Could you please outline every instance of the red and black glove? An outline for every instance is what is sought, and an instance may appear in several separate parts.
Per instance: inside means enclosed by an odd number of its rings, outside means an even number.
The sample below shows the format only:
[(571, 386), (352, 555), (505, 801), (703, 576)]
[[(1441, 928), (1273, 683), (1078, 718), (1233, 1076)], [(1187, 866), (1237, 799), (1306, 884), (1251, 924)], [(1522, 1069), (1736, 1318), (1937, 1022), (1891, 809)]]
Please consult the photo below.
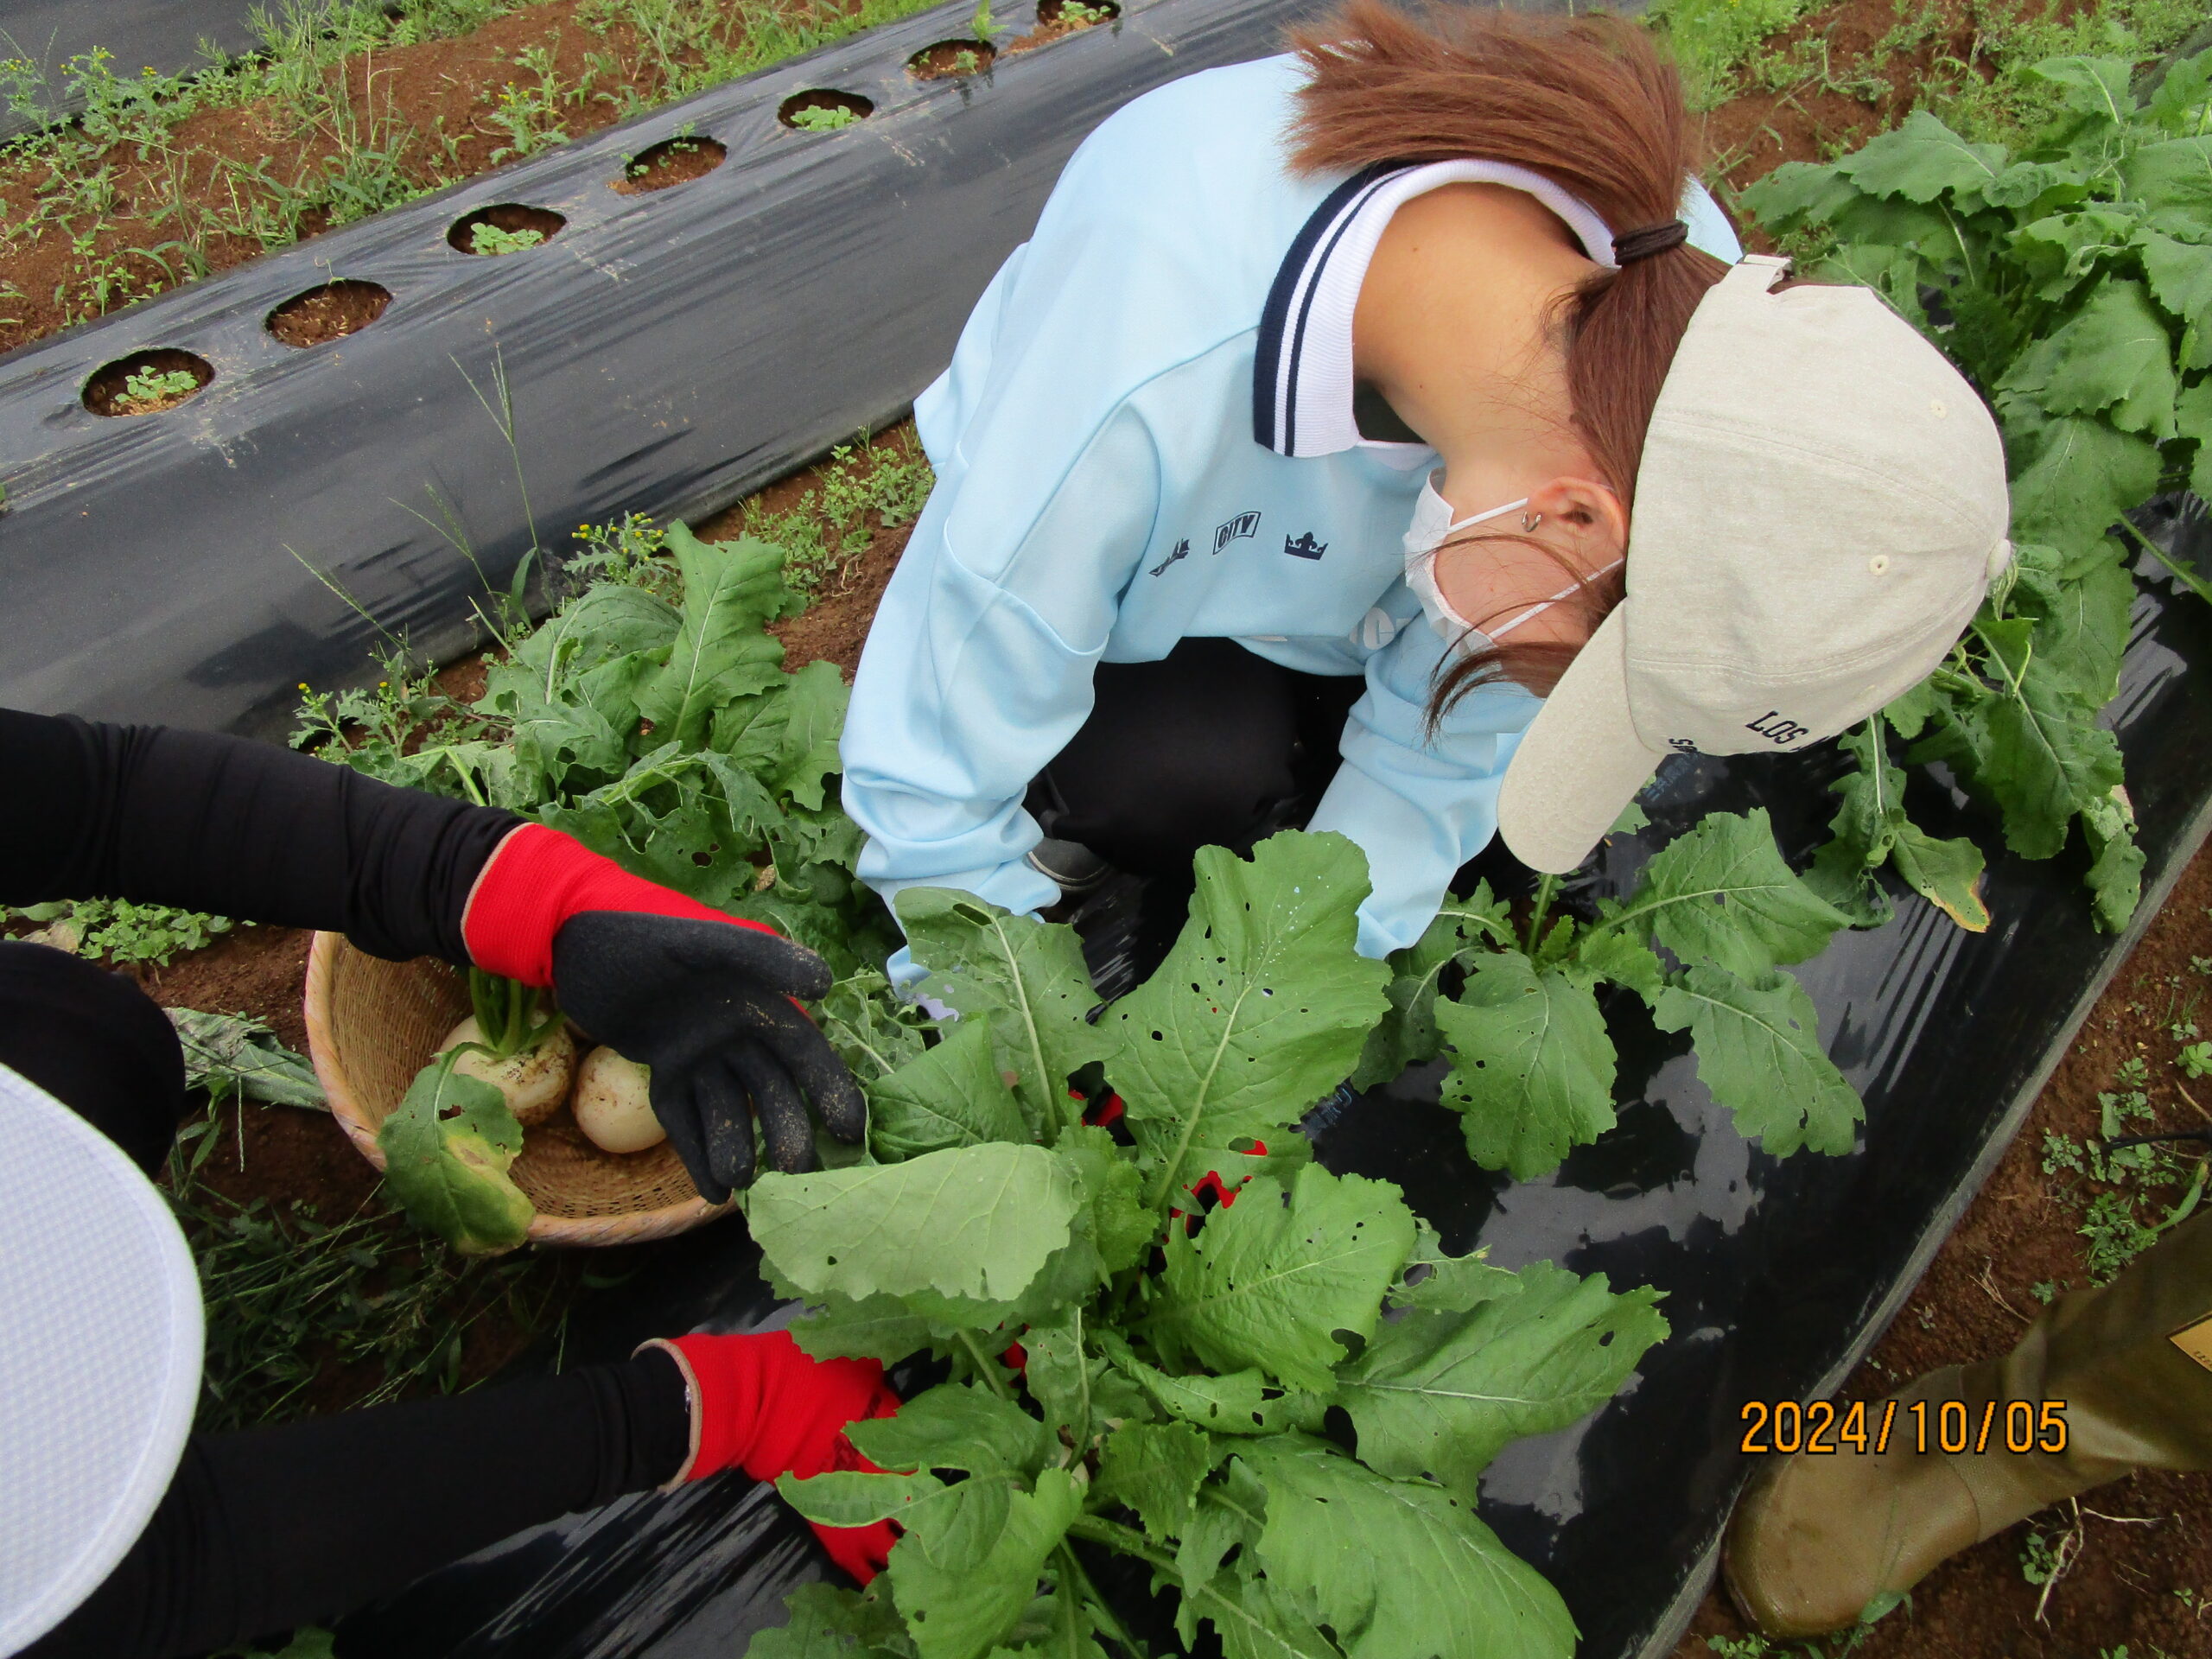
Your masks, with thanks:
[[(734, 1467), (764, 1482), (786, 1473), (806, 1478), (834, 1471), (883, 1471), (853, 1448), (843, 1431), (853, 1421), (893, 1415), (901, 1404), (874, 1360), (810, 1358), (785, 1332), (740, 1335), (694, 1335), (646, 1344), (671, 1353), (685, 1375), (691, 1403), (691, 1454), (669, 1487)], [(887, 1520), (862, 1528), (837, 1529), (809, 1522), (835, 1562), (863, 1586), (883, 1567), (898, 1534)]]
[(817, 999), (829, 989), (832, 972), (821, 957), (757, 924), (733, 918), (625, 871), (561, 832), (527, 823), (504, 839), (480, 871), (463, 918), (463, 935), (475, 965), (534, 986), (551, 986), (563, 1010), (594, 1038), (649, 1068), (652, 1105), (702, 1197), (718, 1205), (753, 1179), (755, 1117), (772, 1165), (791, 1173), (817, 1164), (808, 1103), (831, 1135), (855, 1143), (866, 1130), (866, 1099), (842, 1061), (793, 998)]

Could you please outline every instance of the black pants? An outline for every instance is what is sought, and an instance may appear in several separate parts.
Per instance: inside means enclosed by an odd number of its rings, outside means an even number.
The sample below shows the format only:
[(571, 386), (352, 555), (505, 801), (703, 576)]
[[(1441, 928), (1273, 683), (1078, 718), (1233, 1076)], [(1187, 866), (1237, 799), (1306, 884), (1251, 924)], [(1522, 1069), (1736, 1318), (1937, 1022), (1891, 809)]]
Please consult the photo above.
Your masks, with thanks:
[[(29, 1659), (174, 1659), (340, 1615), (518, 1531), (665, 1482), (681, 1465), (689, 1444), (689, 1405), (676, 1363), (656, 1350), (628, 1362), (486, 1388), (457, 1397), (376, 1408), (279, 1427), (193, 1437), (157, 1512), (120, 1567), (60, 1627), (25, 1651)], [(0, 1060), (79, 1110), (152, 1175), (165, 1157), (186, 1097), (179, 1047), (164, 1015), (129, 981), (41, 945), (0, 944)]]
[(1365, 686), (1363, 677), (1314, 677), (1283, 668), (1224, 638), (1184, 639), (1165, 660), (1143, 664), (1102, 664), (1096, 670), (1094, 712), (1033, 785), (1026, 803), (1047, 836), (1079, 842), (1124, 871), (1188, 885), (1192, 854), (1201, 846), (1221, 845), (1242, 852), (1278, 829), (1304, 824), (1335, 773), (1344, 721)]

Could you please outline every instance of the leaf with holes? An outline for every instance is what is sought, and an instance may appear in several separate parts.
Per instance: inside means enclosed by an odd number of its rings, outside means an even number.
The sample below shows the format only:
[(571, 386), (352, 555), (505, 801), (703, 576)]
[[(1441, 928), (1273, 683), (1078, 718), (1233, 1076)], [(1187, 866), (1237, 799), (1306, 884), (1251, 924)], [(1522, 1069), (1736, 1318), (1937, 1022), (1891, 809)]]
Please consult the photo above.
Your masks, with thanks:
[(1108, 1011), (1098, 1028), (1111, 1040), (1108, 1071), (1124, 1100), (1141, 1161), (1148, 1174), (1147, 1200), (1157, 1207), (1259, 1141), (1281, 1154), (1288, 1128), (1353, 1071), (1370, 1032), (1386, 1009), (1387, 966), (1356, 955), (1357, 908), (1370, 891), (1363, 855), (1342, 835), (1285, 832), (1260, 843), (1249, 863), (1218, 846), (1199, 849), (1191, 918), (1160, 969)]

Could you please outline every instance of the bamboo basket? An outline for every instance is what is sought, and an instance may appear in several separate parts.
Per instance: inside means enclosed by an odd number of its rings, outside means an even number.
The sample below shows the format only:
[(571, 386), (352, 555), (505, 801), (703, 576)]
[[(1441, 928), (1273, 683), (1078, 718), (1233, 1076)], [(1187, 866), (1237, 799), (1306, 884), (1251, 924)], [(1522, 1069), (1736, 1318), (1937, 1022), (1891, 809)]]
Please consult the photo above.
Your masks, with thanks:
[[(380, 1170), (385, 1166), (378, 1130), (446, 1033), (471, 1012), (466, 982), (456, 969), (431, 957), (396, 963), (361, 952), (340, 934), (319, 931), (314, 938), (306, 979), (305, 1013), (312, 1063), (337, 1119), (357, 1149)], [(529, 1241), (541, 1245), (595, 1246), (639, 1242), (680, 1232), (729, 1212), (735, 1205), (709, 1205), (699, 1194), (673, 1148), (665, 1142), (639, 1153), (619, 1155), (601, 1151), (583, 1135), (564, 1108), (549, 1122), (525, 1130), (523, 1151), (507, 1173), (538, 1211), (529, 1229)]]

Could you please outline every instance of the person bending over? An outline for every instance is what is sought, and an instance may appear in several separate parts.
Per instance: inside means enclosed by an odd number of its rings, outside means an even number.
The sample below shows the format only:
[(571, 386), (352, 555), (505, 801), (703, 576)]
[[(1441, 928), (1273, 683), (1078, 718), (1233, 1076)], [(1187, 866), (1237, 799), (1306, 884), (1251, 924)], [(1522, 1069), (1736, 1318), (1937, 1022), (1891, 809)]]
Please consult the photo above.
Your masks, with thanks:
[(1635, 22), (1443, 6), (1418, 17), (1357, 0), (1281, 56), (1191, 75), (1137, 99), (1102, 124), (1071, 159), (1034, 231), (991, 280), (915, 419), (938, 478), (867, 639), (842, 744), (844, 806), (868, 835), (860, 873), (887, 899), (909, 885), (951, 885), (1026, 913), (1116, 868), (1186, 882), (1197, 845), (1237, 847), (1287, 823), (1345, 833), (1366, 852), (1373, 889), (1360, 908), (1359, 949), (1378, 956), (1420, 937), (1458, 869), (1493, 837), (1540, 871), (1574, 869), (1669, 753), (1790, 750), (1842, 730), (1927, 676), (1965, 626), (2008, 554), (2003, 449), (1987, 410), (1937, 352), (1864, 288), (1783, 285), (1783, 261), (1749, 257), (1694, 176), (1695, 141), (1674, 69)]

